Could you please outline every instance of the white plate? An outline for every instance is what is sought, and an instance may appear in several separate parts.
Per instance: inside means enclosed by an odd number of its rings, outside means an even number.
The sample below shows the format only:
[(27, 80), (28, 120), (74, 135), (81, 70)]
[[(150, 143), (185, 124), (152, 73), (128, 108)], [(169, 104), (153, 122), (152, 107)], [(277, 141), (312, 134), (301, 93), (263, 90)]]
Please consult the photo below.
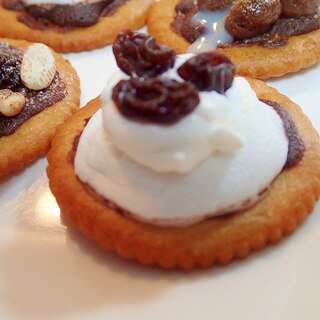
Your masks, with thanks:
[[(48, 187), (48, 182), (45, 174), (46, 160), (41, 159), (18, 174), (0, 180), (0, 319), (109, 319), (113, 320), (130, 319), (212, 319), (281, 320), (320, 319), (320, 249), (320, 206), (293, 235), (274, 247), (252, 255), (246, 260), (233, 263), (226, 267), (215, 267), (205, 271), (197, 271), (192, 273), (166, 272), (122, 260), (113, 254), (104, 252), (66, 224)], [(82, 105), (99, 94), (115, 66), (110, 47), (91, 52), (67, 55), (79, 73), (82, 83)], [(320, 65), (295, 75), (269, 82), (298, 103), (311, 118), (315, 127), (320, 131)]]

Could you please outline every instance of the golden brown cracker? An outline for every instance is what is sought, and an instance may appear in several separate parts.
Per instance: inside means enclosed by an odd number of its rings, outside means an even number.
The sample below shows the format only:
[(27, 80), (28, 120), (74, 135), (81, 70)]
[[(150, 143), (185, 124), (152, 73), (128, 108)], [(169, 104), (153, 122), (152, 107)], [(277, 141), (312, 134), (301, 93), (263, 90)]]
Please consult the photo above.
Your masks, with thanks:
[[(0, 176), (19, 170), (39, 157), (47, 152), (49, 148), (51, 140), (55, 132), (57, 127), (79, 107), (80, 99), (80, 83), (76, 72), (68, 61), (64, 59), (61, 55), (54, 53), (57, 69), (61, 79), (65, 84), (67, 92), (66, 96), (62, 100), (29, 119), (18, 128), (13, 134), (6, 136), (0, 138)], [(0, 39), (1, 42), (6, 42), (15, 47), (25, 50), (32, 44), (23, 40)]]
[(64, 125), (58, 129), (57, 133), (52, 142), (52, 148), (48, 155), (48, 163), (47, 172), (51, 189), (63, 213), (73, 225), (80, 229), (87, 237), (96, 241), (104, 249), (114, 251), (120, 256), (130, 259), (134, 259), (146, 265), (158, 265), (165, 269), (177, 268), (185, 270), (208, 267), (215, 264), (225, 264), (234, 259), (247, 257), (252, 251), (261, 249), (267, 245), (275, 243), (285, 236), (293, 232), (296, 228), (313, 209), (320, 192), (320, 147), (318, 135), (307, 118), (302, 112), (300, 108), (287, 98), (258, 80), (248, 80), (260, 98), (272, 100), (286, 108), (289, 112), (298, 129), (299, 133), (305, 144), (305, 151), (302, 161), (297, 165), (289, 169), (284, 170), (274, 181), (266, 197), (250, 209), (219, 217), (206, 220), (187, 227), (162, 227), (136, 221), (107, 206), (105, 201), (79, 180), (75, 174), (73, 166), (76, 142), (89, 118), (100, 108), (100, 99), (92, 100), (86, 107), (80, 110)]
[(43, 30), (33, 29), (22, 23), (16, 20), (20, 13), (15, 11), (7, 10), (0, 6), (0, 36), (17, 39), (22, 39), (34, 42), (41, 42), (51, 47), (58, 52), (66, 53), (71, 52), (78, 52), (102, 47), (113, 42), (118, 33), (124, 29), (134, 29), (142, 27), (145, 23), (148, 12), (153, 0), (131, 0), (119, 7), (113, 15), (100, 18), (96, 24), (88, 27), (78, 28), (74, 28), (70, 31), (60, 32), (56, 30)]
[[(306, 34), (291, 37), (285, 46), (277, 48), (266, 48), (258, 45), (246, 46), (233, 46), (222, 48), (218, 48), (219, 51), (227, 55), (237, 67), (237, 72), (239, 75), (248, 76), (255, 78), (264, 79), (281, 76), (288, 73), (295, 72), (313, 65), (320, 60), (320, 29)], [(149, 33), (156, 37), (158, 42), (169, 46), (175, 49), (179, 53), (185, 53), (190, 44), (181, 36), (172, 30), (171, 24), (176, 14), (174, 9), (179, 0), (162, 0), (154, 4), (148, 18), (148, 29)]]

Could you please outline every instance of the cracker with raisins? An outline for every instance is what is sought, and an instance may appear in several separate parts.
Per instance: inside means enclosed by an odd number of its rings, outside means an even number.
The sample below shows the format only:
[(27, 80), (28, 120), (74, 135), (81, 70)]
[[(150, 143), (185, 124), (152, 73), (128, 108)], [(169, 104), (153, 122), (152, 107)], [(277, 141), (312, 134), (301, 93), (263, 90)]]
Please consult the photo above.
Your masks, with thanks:
[(40, 42), (52, 47), (55, 51), (64, 53), (85, 51), (99, 48), (111, 43), (120, 31), (131, 28), (133, 29), (143, 27), (153, 0), (130, 0), (126, 1), (118, 7), (109, 15), (100, 17), (97, 23), (86, 27), (80, 27), (64, 28), (45, 21), (42, 27), (32, 27), (20, 21), (25, 12), (14, 11), (5, 9), (2, 5), (3, 0), (0, 0), (0, 36), (17, 39), (22, 39), (34, 42)]
[[(223, 46), (218, 48), (219, 51), (227, 55), (237, 67), (237, 74), (262, 79), (281, 76), (288, 73), (295, 72), (313, 65), (320, 60), (320, 28), (319, 30), (296, 36), (289, 37), (287, 44), (276, 48), (268, 48), (257, 44), (245, 46)], [(171, 25), (176, 15), (175, 8), (179, 0), (162, 0), (154, 4), (149, 16), (148, 21), (148, 29), (149, 33), (156, 37), (158, 42), (169, 46), (175, 49), (179, 53), (185, 53), (190, 45), (188, 41), (179, 34), (173, 31)]]
[(305, 145), (303, 159), (296, 165), (281, 172), (273, 182), (268, 193), (262, 200), (249, 209), (236, 212), (220, 217), (216, 217), (185, 227), (168, 227), (152, 225), (140, 222), (107, 205), (106, 200), (97, 195), (90, 187), (79, 180), (74, 171), (74, 159), (78, 139), (88, 120), (99, 108), (101, 103), (99, 99), (92, 100), (88, 105), (77, 112), (66, 124), (59, 128), (52, 142), (52, 148), (47, 156), (49, 164), (47, 172), (51, 189), (63, 213), (68, 219), (70, 223), (80, 229), (84, 235), (95, 241), (106, 250), (115, 252), (122, 257), (136, 260), (145, 265), (157, 265), (166, 269), (174, 269), (191, 270), (197, 268), (206, 268), (215, 264), (225, 264), (235, 259), (245, 258), (251, 253), (278, 242), (285, 236), (293, 232), (313, 209), (320, 192), (320, 147), (318, 135), (307, 118), (298, 106), (274, 89), (267, 86), (259, 80), (248, 79), (259, 98), (274, 101), (285, 108), (290, 114)]
[[(0, 177), (19, 170), (36, 159), (38, 157), (45, 154), (49, 148), (51, 140), (58, 126), (64, 122), (72, 113), (78, 109), (80, 101), (80, 83), (76, 72), (68, 61), (60, 55), (53, 52), (56, 63), (56, 69), (65, 89), (65, 94), (63, 98), (39, 113), (34, 115), (17, 127), (13, 133), (0, 136)], [(25, 51), (32, 43), (20, 40), (4, 39), (0, 39), (0, 43), (6, 43), (13, 47)], [(32, 93), (32, 90), (29, 90), (31, 99), (45, 102), (46, 94), (42, 91)], [(3, 115), (0, 119), (3, 123), (7, 120)], [(53, 81), (52, 85), (56, 85)]]

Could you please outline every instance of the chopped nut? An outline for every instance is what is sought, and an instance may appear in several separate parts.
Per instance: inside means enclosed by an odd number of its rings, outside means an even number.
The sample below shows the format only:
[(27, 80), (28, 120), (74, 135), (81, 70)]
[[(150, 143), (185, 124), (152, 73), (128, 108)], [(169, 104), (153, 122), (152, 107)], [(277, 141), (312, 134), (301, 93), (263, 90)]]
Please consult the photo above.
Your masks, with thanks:
[(46, 45), (37, 43), (30, 46), (24, 55), (23, 60), (21, 66), (21, 79), (24, 85), (28, 88), (34, 90), (39, 90), (44, 89), (48, 87), (52, 81), (56, 72), (56, 66), (55, 59), (50, 49)]
[(25, 107), (26, 101), (25, 97), (21, 93), (15, 92), (10, 91), (12, 90), (6, 89), (2, 89), (4, 90), (0, 90), (0, 113), (4, 115), (5, 116), (14, 116), (20, 113), (23, 109)]

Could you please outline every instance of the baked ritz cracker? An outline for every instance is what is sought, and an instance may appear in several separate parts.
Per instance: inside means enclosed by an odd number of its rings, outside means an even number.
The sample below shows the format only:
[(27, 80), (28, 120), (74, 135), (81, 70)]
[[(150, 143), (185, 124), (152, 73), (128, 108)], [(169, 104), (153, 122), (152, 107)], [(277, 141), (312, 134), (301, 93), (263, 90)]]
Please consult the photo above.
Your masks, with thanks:
[[(62, 123), (74, 112), (78, 109), (80, 102), (80, 82), (76, 72), (68, 61), (58, 54), (53, 52), (56, 62), (57, 70), (62, 81), (66, 87), (66, 95), (62, 100), (33, 116), (20, 126), (13, 134), (6, 136), (0, 138), (0, 177), (21, 169), (33, 161), (40, 156), (46, 154), (49, 148), (51, 140), (58, 126)], [(6, 42), (13, 46), (22, 50), (26, 50), (32, 43), (21, 40), (4, 39), (0, 39), (0, 42)]]
[(17, 39), (22, 39), (34, 42), (40, 42), (49, 46), (58, 52), (65, 53), (91, 50), (105, 46), (113, 42), (118, 33), (124, 29), (137, 29), (143, 26), (145, 22), (153, 0), (131, 0), (118, 7), (115, 13), (110, 16), (101, 17), (97, 23), (88, 27), (75, 27), (68, 31), (59, 31), (51, 29), (43, 30), (35, 29), (31, 28), (17, 20), (20, 13), (15, 11), (7, 10), (0, 6), (0, 36)]
[(280, 241), (283, 237), (293, 232), (313, 209), (320, 192), (320, 147), (318, 135), (308, 119), (297, 105), (274, 89), (267, 86), (259, 80), (247, 79), (260, 99), (272, 100), (286, 108), (293, 120), (305, 145), (305, 152), (302, 160), (292, 168), (283, 170), (272, 183), (270, 190), (262, 200), (249, 209), (240, 211), (220, 217), (214, 217), (186, 227), (163, 227), (140, 222), (123, 214), (110, 206), (87, 185), (82, 183), (74, 173), (74, 158), (78, 139), (88, 120), (99, 108), (101, 103), (99, 98), (91, 101), (65, 124), (58, 129), (48, 156), (47, 172), (51, 189), (63, 213), (72, 225), (80, 229), (84, 235), (95, 241), (106, 250), (113, 251), (122, 257), (136, 260), (145, 265), (157, 265), (166, 269), (174, 269), (191, 270), (197, 268), (205, 268), (217, 264), (226, 264), (235, 259), (243, 258), (253, 252)]
[[(296, 72), (304, 68), (310, 67), (320, 60), (320, 29), (309, 33), (297, 36), (290, 37), (287, 44), (278, 48), (268, 48), (257, 45), (243, 46), (231, 46), (217, 49), (228, 56), (237, 67), (237, 72), (239, 75), (262, 79), (266, 79), (272, 77), (278, 77), (288, 73)], [(175, 49), (179, 54), (185, 53), (190, 45), (182, 36), (172, 30), (171, 24), (176, 14), (175, 7), (179, 0), (161, 0), (155, 3), (148, 17), (148, 32), (156, 38), (159, 43), (164, 44)]]

